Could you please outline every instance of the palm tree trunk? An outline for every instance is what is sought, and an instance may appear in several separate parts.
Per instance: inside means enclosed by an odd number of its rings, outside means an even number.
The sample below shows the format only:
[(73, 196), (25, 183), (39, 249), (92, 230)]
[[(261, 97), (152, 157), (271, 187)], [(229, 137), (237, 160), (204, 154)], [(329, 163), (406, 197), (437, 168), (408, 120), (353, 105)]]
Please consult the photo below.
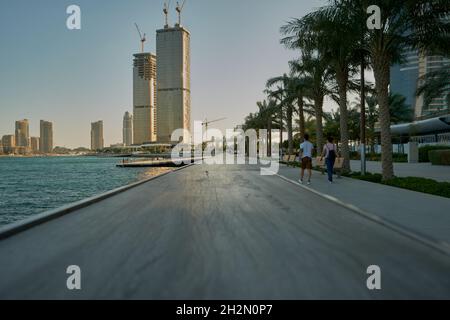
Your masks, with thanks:
[(289, 155), (292, 155), (293, 153), (293, 126), (292, 122), (293, 114), (293, 106), (291, 105), (290, 104), (287, 108), (287, 122), (288, 142), (288, 151)]
[(316, 139), (317, 151), (319, 155), (322, 151), (324, 143), (323, 134), (323, 99), (324, 99), (323, 95), (317, 95), (314, 100), (314, 104), (316, 123)]
[(371, 153), (374, 154), (375, 152), (375, 140), (376, 142), (375, 135), (375, 124), (373, 123), (371, 123), (370, 126), (371, 135), (370, 142), (371, 145), (370, 146)]
[(305, 131), (305, 124), (304, 107), (303, 96), (300, 95), (298, 98), (299, 113), (299, 117), (300, 135), (301, 136), (300, 139), (302, 139), (303, 138), (306, 132)]
[(281, 155), (283, 155), (283, 107), (284, 106), (280, 105), (280, 144), (279, 148), (280, 148)]
[(344, 159), (342, 170), (346, 172), (350, 171), (350, 162), (349, 141), (348, 120), (347, 97), (347, 89), (348, 77), (343, 74), (336, 77), (338, 83), (339, 91), (339, 100), (340, 122), (340, 134), (341, 150), (341, 154)]
[(271, 151), (272, 141), (272, 120), (271, 115), (268, 120), (268, 126), (267, 124), (268, 130), (268, 138), (267, 155), (269, 157), (271, 157), (272, 153)]
[(385, 181), (393, 178), (394, 176), (392, 150), (392, 143), (390, 129), (389, 91), (388, 90), (390, 74), (390, 60), (383, 55), (379, 55), (374, 55), (373, 63), (373, 67), (376, 84), (376, 88), (378, 99), (380, 117), (379, 117), (381, 133), (381, 149), (382, 171), (383, 180)]

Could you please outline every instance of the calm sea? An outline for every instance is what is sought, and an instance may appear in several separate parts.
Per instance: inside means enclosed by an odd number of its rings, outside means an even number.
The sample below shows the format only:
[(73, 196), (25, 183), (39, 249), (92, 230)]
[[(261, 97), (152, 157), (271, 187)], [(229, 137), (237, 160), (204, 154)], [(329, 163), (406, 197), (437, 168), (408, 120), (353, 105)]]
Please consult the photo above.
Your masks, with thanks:
[(0, 157), (0, 225), (5, 225), (51, 209), (57, 208), (64, 205), (123, 186), (168, 170), (164, 168), (119, 168), (115, 166), (121, 159), (115, 158), (80, 157), (20, 158)]

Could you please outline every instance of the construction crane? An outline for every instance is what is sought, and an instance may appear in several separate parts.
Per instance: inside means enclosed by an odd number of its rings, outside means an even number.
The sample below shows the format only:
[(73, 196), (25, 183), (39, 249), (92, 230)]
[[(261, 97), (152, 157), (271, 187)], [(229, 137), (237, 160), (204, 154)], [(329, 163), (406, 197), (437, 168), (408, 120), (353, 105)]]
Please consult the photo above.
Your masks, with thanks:
[(146, 41), (146, 34), (142, 35), (142, 34), (136, 22), (135, 24), (136, 28), (139, 34), (140, 39), (141, 43), (141, 53), (144, 53), (144, 44)]
[(165, 16), (165, 25), (167, 28), (169, 24), (168, 23), (168, 17), (171, 1), (171, 0), (167, 1), (165, 1), (164, 4), (163, 12)]
[(206, 118), (202, 124), (202, 129), (204, 125), (205, 126), (206, 138), (206, 142), (208, 139), (207, 140), (208, 130), (208, 126), (209, 124), (225, 120), (228, 118), (222, 118), (218, 119), (212, 121), (208, 121)]
[(182, 2), (181, 7), (179, 2), (177, 2), (176, 10), (178, 14), (178, 25), (181, 26), (181, 14), (183, 9), (186, 2), (186, 0), (182, 0), (184, 1)]

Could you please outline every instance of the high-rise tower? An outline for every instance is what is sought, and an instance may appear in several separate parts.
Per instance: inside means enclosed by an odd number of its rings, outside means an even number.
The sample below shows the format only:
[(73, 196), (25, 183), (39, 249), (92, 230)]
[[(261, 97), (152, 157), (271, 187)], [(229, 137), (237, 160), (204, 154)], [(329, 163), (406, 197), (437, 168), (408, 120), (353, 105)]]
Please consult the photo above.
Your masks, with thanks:
[(191, 117), (190, 65), (190, 32), (177, 23), (174, 28), (167, 25), (163, 29), (157, 30), (156, 43), (158, 61), (157, 70), (157, 94), (158, 98), (157, 109), (157, 131), (158, 141), (163, 143), (179, 141), (171, 141), (171, 136), (174, 130), (179, 129), (185, 129), (190, 131)]
[(128, 112), (126, 112), (123, 118), (123, 143), (125, 146), (129, 146), (133, 144), (133, 116)]
[[(433, 73), (450, 70), (450, 57), (437, 55), (427, 51), (412, 50), (405, 47), (404, 55), (405, 61), (401, 64), (392, 66), (390, 72), (390, 91), (394, 94), (400, 94), (406, 97), (406, 103), (410, 105), (414, 113), (416, 119), (431, 117), (450, 112), (450, 84), (447, 84), (441, 95), (433, 98), (427, 106), (424, 95), (416, 96), (416, 91), (423, 83), (427, 77), (433, 77)], [(447, 23), (450, 22), (450, 16), (442, 16), (443, 21)]]
[(91, 150), (100, 150), (104, 148), (103, 129), (103, 121), (96, 121), (98, 122), (91, 123)]
[(441, 56), (422, 54), (415, 50), (405, 51), (405, 62), (401, 65), (395, 65), (391, 67), (390, 89), (393, 94), (397, 93), (406, 97), (406, 103), (410, 105), (414, 112), (415, 117), (419, 118), (436, 112), (449, 110), (447, 98), (450, 96), (450, 84), (444, 92), (442, 96), (433, 98), (429, 106), (424, 105), (424, 96), (416, 97), (416, 91), (421, 82), (421, 78), (432, 72), (442, 69), (450, 69), (450, 58)]
[(157, 128), (156, 127), (156, 56), (150, 53), (140, 53), (134, 55), (133, 70), (133, 144), (142, 144), (156, 141)]
[(38, 137), (31, 137), (30, 140), (30, 147), (32, 152), (35, 153), (39, 152), (40, 151), (39, 146), (39, 142), (40, 138)]
[(45, 153), (51, 153), (53, 150), (53, 126), (52, 122), (41, 120), (40, 123), (40, 131), (39, 148), (40, 152)]
[(17, 147), (29, 147), (29, 123), (27, 119), (23, 119), (25, 120), (16, 121), (15, 126), (15, 142)]

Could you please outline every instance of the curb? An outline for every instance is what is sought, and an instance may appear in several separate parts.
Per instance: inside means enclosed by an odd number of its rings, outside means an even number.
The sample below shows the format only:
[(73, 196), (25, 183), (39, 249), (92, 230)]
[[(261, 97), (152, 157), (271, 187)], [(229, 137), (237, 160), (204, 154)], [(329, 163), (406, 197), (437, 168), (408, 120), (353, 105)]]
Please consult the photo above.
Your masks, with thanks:
[(285, 177), (277, 173), (273, 172), (276, 176), (290, 183), (300, 187), (321, 197), (325, 199), (349, 210), (369, 220), (385, 227), (413, 240), (418, 242), (442, 253), (450, 256), (450, 244), (444, 241), (440, 241), (436, 239), (429, 237), (421, 235), (397, 224), (383, 218), (377, 215), (363, 210), (351, 204), (346, 203), (334, 197), (324, 193), (318, 191), (303, 185), (295, 181)]
[(0, 228), (0, 241), (11, 237), (19, 233), (30, 229), (34, 227), (55, 219), (62, 217), (77, 210), (84, 208), (121, 193), (129, 190), (153, 180), (160, 178), (164, 176), (189, 167), (195, 165), (195, 163), (189, 164), (171, 171), (146, 179), (124, 186), (106, 192), (99, 195), (94, 196), (54, 209), (35, 215), (27, 219), (13, 223), (4, 227)]

